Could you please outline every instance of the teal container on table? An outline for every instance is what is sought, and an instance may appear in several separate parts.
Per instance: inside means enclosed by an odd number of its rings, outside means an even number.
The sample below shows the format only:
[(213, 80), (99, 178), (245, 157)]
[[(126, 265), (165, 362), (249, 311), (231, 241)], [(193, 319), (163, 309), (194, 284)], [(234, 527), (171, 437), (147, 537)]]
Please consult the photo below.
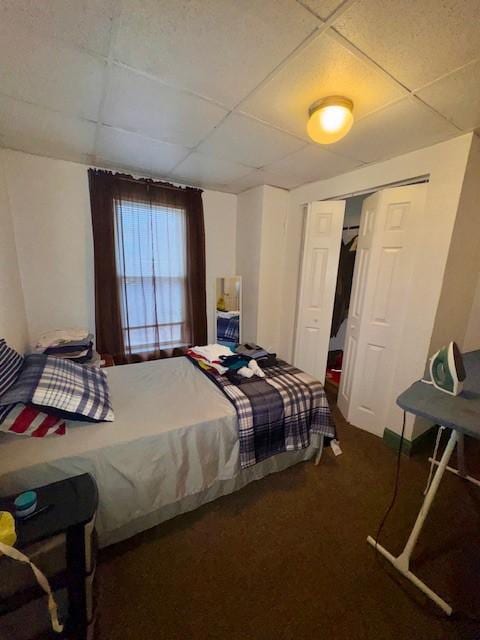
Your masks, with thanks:
[(18, 495), (14, 502), (15, 510), (15, 517), (20, 519), (25, 517), (29, 515), (34, 512), (37, 506), (37, 495), (35, 491), (31, 490), (22, 493)]

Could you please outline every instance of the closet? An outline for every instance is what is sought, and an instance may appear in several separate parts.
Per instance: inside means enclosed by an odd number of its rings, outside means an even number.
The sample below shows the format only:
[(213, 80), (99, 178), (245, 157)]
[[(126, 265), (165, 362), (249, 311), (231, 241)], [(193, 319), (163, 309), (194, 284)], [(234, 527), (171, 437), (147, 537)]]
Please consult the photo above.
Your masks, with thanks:
[(341, 376), (346, 335), (348, 314), (350, 303), (354, 269), (363, 202), (370, 194), (362, 194), (347, 199), (342, 234), (333, 311), (330, 335), (330, 339), (325, 380), (325, 385), (328, 386), (333, 396), (337, 396)]
[[(425, 203), (427, 183), (383, 189), (363, 198), (356, 205), (361, 207), (358, 229), (343, 229), (351, 225), (351, 206), (346, 206), (346, 200), (318, 202), (307, 204), (299, 294), (294, 362), (324, 382), (329, 352), (335, 345), (343, 354), (343, 361), (336, 368), (341, 370), (338, 395), (338, 407), (350, 423), (381, 436), (394, 410), (396, 398), (403, 388), (397, 388), (404, 376), (396, 374), (408, 367), (408, 359), (416, 340), (421, 340), (422, 336), (406, 335), (406, 313), (415, 297), (414, 267), (415, 257), (423, 249), (418, 245), (416, 229), (420, 225)], [(352, 239), (352, 231), (358, 235), (353, 259), (344, 252)], [(354, 262), (350, 296), (348, 289), (348, 273)], [(339, 264), (342, 270), (342, 287), (337, 286)], [(409, 340), (408, 349), (404, 349), (405, 339)]]

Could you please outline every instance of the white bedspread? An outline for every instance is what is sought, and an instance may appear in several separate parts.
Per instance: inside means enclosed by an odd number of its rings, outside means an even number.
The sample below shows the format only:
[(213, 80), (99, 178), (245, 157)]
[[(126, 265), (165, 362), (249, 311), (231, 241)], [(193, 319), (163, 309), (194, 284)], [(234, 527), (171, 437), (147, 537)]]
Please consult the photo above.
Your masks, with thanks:
[(106, 369), (116, 418), (113, 423), (69, 423), (67, 436), (40, 439), (26, 438), (4, 434), (0, 439), (0, 491), (3, 495), (83, 472), (91, 472), (97, 480), (100, 501), (97, 524), (100, 533), (104, 536), (131, 520), (208, 488), (216, 481), (233, 477), (239, 470), (239, 448), (235, 410), (226, 397), (184, 357)]
[(240, 488), (248, 483), (312, 457), (321, 443), (317, 440), (304, 450), (279, 454), (247, 469), (240, 469), (236, 411), (223, 393), (184, 357), (105, 369), (110, 385), (115, 421), (111, 423), (88, 423), (70, 422), (66, 436), (40, 439), (21, 437), (0, 433), (0, 495), (11, 494), (71, 476), (87, 472), (96, 477), (99, 493), (97, 528), (101, 547), (112, 544)]

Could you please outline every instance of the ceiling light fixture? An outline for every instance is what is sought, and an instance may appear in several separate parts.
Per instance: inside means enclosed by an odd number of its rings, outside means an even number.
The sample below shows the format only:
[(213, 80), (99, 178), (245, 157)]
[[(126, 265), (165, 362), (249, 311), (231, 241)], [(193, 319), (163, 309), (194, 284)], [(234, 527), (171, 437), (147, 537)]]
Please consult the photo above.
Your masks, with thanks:
[(307, 125), (307, 131), (309, 136), (316, 142), (322, 144), (331, 144), (343, 138), (349, 131), (353, 124), (353, 103), (350, 99), (340, 96), (330, 96), (321, 99), (312, 104), (309, 109), (309, 119)]

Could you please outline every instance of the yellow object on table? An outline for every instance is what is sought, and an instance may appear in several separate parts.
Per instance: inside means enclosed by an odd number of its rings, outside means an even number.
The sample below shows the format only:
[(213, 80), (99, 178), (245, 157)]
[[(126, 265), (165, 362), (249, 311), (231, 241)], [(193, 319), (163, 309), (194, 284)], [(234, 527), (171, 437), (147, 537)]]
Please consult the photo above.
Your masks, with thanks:
[(15, 521), (11, 513), (4, 511), (0, 511), (0, 542), (3, 542), (5, 545), (12, 546), (15, 544), (17, 538), (15, 528)]

